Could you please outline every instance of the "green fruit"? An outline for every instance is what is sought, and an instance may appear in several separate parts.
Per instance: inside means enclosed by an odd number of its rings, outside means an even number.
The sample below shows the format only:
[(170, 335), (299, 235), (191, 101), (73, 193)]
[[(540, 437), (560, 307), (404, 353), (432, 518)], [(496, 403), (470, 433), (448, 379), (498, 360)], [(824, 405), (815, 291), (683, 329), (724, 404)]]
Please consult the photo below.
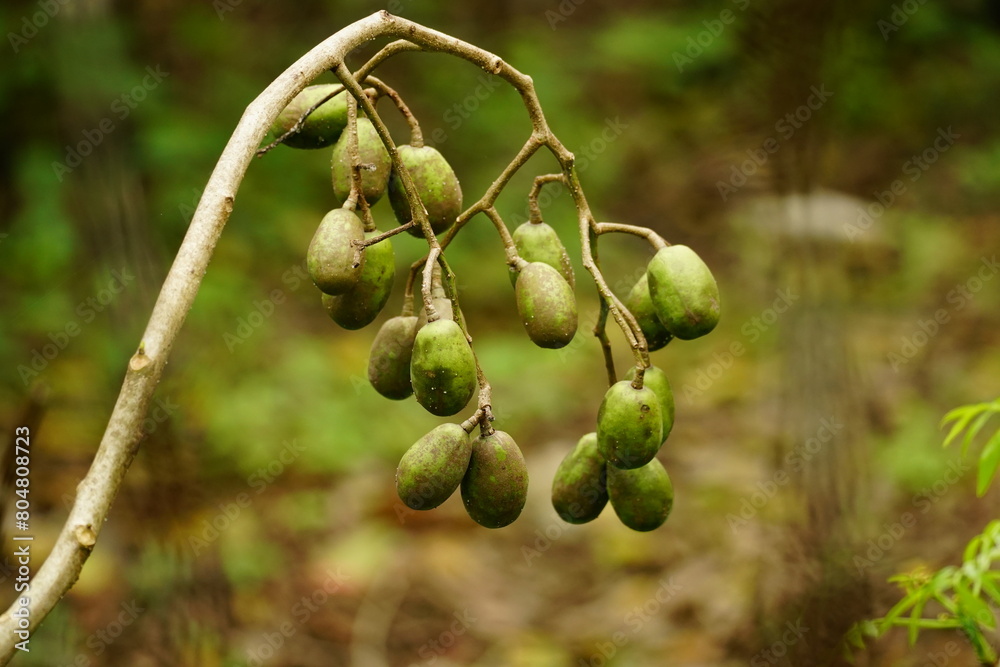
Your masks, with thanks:
[(648, 265), (647, 272), (651, 299), (657, 314), (666, 329), (677, 338), (687, 340), (707, 334), (717, 325), (720, 315), (720, 299), (717, 284), (709, 269), (697, 254), (687, 246), (675, 245), (660, 249)]
[(576, 334), (578, 320), (576, 303), (572, 288), (557, 270), (549, 265), (541, 262), (533, 262), (520, 271), (516, 284), (516, 300), (519, 314), (526, 331), (533, 342), (543, 348), (557, 349), (566, 346)]
[(644, 273), (637, 283), (633, 286), (624, 303), (625, 307), (631, 312), (637, 321), (641, 330), (647, 341), (648, 351), (654, 351), (659, 350), (668, 344), (673, 337), (660, 320), (653, 305), (648, 287), (648, 275)]
[(598, 412), (597, 429), (598, 447), (605, 458), (611, 465), (624, 469), (640, 468), (652, 460), (663, 441), (662, 434), (663, 425), (660, 400), (652, 389), (645, 386), (641, 389), (635, 389), (628, 380), (616, 382), (606, 393)]
[(417, 316), (397, 316), (386, 321), (376, 335), (371, 348), (368, 370), (368, 379), (378, 393), (387, 398), (401, 400), (410, 396), (413, 392), (410, 380), (410, 365), (417, 328)]
[(581, 524), (588, 522), (598, 517), (608, 501), (606, 486), (606, 467), (605, 460), (598, 449), (596, 432), (584, 436), (561, 462), (554, 476), (552, 488), (552, 503), (559, 516), (568, 523)]
[(609, 466), (607, 470), (607, 487), (610, 501), (617, 515), (624, 525), (634, 530), (643, 532), (654, 530), (664, 523), (672, 510), (674, 493), (671, 481), (666, 471), (660, 462), (655, 458), (641, 468), (630, 470), (622, 470)]
[[(339, 296), (323, 295), (323, 304), (331, 318), (343, 328), (351, 330), (359, 329), (374, 321), (385, 305), (391, 293), (395, 271), (394, 253), (389, 238), (367, 247), (363, 251), (363, 261), (361, 274), (356, 285), (350, 290)], [(366, 239), (375, 236), (378, 232), (366, 233)]]
[[(366, 118), (358, 118), (357, 125), (358, 150), (360, 159), (362, 192), (369, 206), (375, 204), (385, 193), (391, 168), (389, 155), (371, 121)], [(347, 200), (351, 191), (352, 173), (350, 156), (348, 148), (349, 132), (344, 131), (333, 147), (331, 164), (333, 192), (336, 200), (341, 204)]]
[[(553, 228), (544, 222), (538, 223), (525, 222), (515, 229), (512, 236), (519, 256), (527, 262), (542, 262), (551, 266), (557, 270), (572, 288), (575, 288), (575, 276), (569, 256), (558, 235)], [(517, 273), (511, 272), (511, 278), (512, 284), (516, 283)]]
[(397, 469), (396, 486), (399, 497), (412, 510), (429, 510), (437, 507), (449, 498), (460, 485), (469, 465), (472, 449), (468, 434), (458, 424), (444, 424), (435, 428), (411, 446), (403, 456)]
[[(336, 142), (347, 123), (347, 92), (341, 92), (322, 104), (309, 115), (298, 132), (286, 138), (282, 143), (293, 148), (304, 149), (316, 149), (329, 146)], [(268, 143), (281, 136), (295, 125), (306, 111), (341, 86), (337, 84), (322, 84), (307, 87), (300, 91), (280, 113), (271, 126), (267, 138)]]
[(462, 410), (476, 391), (477, 385), (476, 363), (472, 350), (464, 333), (457, 323), (451, 320), (439, 319), (424, 326), (417, 331), (410, 367), (410, 378), (416, 399), (427, 411), (439, 416), (450, 416)]
[(510, 524), (518, 517), (526, 502), (528, 483), (528, 472), (522, 453), (512, 438), (504, 431), (496, 431), (491, 435), (481, 435), (474, 441), (470, 463), (461, 483), (461, 494), (466, 510), (473, 520), (487, 528), (500, 528)]
[[(672, 430), (675, 417), (675, 402), (668, 378), (660, 368), (651, 366), (645, 370), (643, 378), (644, 387), (650, 388), (656, 395), (660, 403), (663, 428), (661, 442), (666, 440)], [(633, 366), (624, 377), (630, 381), (634, 379), (636, 370)]]
[(363, 262), (354, 263), (355, 252), (354, 241), (362, 242), (365, 238), (363, 223), (354, 212), (338, 207), (325, 215), (312, 239), (307, 252), (307, 270), (313, 281), (320, 290), (329, 295), (338, 295), (347, 292), (357, 284), (363, 270)]
[[(421, 147), (402, 145), (397, 148), (399, 159), (409, 173), (421, 201), (427, 213), (429, 221), (435, 235), (442, 233), (454, 224), (456, 218), (462, 211), (462, 191), (456, 175), (443, 156), (434, 148), (425, 146)], [(410, 207), (399, 175), (394, 170), (389, 180), (389, 201), (399, 223), (404, 224), (412, 219)], [(423, 234), (418, 226), (408, 230), (413, 235), (422, 238)]]

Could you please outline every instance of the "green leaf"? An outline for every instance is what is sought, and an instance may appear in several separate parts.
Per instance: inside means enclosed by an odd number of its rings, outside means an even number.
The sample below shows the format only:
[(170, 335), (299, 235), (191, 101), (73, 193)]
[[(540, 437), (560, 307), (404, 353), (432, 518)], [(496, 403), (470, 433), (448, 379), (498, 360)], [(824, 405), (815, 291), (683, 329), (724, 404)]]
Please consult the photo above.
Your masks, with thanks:
[(957, 420), (951, 429), (944, 441), (943, 446), (947, 447), (950, 443), (968, 424), (971, 420), (979, 411), (975, 406), (965, 406), (955, 409), (946, 414), (942, 422), (942, 426), (947, 422), (955, 419)]
[(860, 627), (858, 624), (854, 624), (848, 631), (845, 636), (845, 638), (849, 645), (853, 646), (859, 649), (864, 649), (864, 642)]
[(977, 483), (977, 496), (982, 497), (990, 485), (1000, 465), (1000, 431), (997, 431), (986, 444), (981, 454), (978, 470)]
[(977, 553), (982, 545), (983, 541), (983, 535), (978, 535), (972, 538), (966, 547), (963, 554), (963, 560), (967, 562), (974, 560), (977, 557)]
[(990, 409), (982, 412), (968, 430), (963, 440), (962, 449), (962, 455), (966, 457), (970, 445), (975, 437), (985, 424), (994, 414)]
[(991, 628), (995, 628), (995, 620), (990, 606), (981, 598), (973, 593), (964, 582), (956, 582), (955, 588), (959, 605), (959, 610), (962, 615), (978, 624)]
[(1000, 572), (994, 574), (995, 576), (987, 572), (983, 577), (981, 583), (982, 589), (996, 604), (1000, 605), (1000, 590), (995, 579), (1000, 579)]

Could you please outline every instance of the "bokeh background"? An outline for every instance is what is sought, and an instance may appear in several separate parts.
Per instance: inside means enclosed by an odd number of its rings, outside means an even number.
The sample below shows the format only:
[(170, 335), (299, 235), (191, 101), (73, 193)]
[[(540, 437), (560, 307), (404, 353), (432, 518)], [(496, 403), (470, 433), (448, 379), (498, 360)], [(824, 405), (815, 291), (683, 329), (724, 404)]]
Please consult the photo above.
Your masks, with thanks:
[[(660, 454), (677, 490), (668, 524), (648, 535), (624, 529), (609, 507), (593, 524), (569, 527), (557, 518), (547, 498), (552, 474), (564, 454), (593, 425), (606, 382), (599, 346), (589, 333), (598, 305), (581, 265), (570, 198), (555, 189), (543, 212), (575, 256), (582, 327), (574, 343), (560, 352), (534, 348), (518, 323), (500, 244), (486, 219), (475, 219), (448, 252), (483, 366), (493, 385), (497, 425), (517, 439), (529, 462), (532, 489), (522, 517), (506, 530), (489, 531), (472, 523), (457, 496), (432, 513), (402, 511), (394, 489), (394, 466), (409, 445), (439, 422), (412, 401), (388, 402), (366, 384), (367, 352), (378, 325), (348, 333), (331, 323), (300, 269), (315, 225), (332, 205), (327, 151), (276, 150), (253, 163), (159, 388), (139, 452), (82, 578), (38, 631), (18, 665), (693, 666), (841, 664), (836, 644), (851, 622), (883, 613), (899, 595), (886, 578), (897, 571), (959, 562), (964, 544), (997, 512), (998, 490), (976, 499), (972, 470), (955, 449), (942, 449), (939, 419), (950, 407), (997, 396), (998, 266), (1000, 12), (989, 2), (726, 0), (679, 2), (572, 0), (454, 3), (422, 0), (262, 2), (251, 0), (15, 1), (0, 6), (0, 142), (0, 425), (32, 427), (35, 567), (56, 536), (103, 432), (126, 366), (215, 161), (247, 103), (301, 53), (353, 20), (383, 8), (490, 49), (533, 77), (552, 128), (580, 158), (581, 179), (598, 218), (650, 226), (668, 239), (695, 247), (715, 271), (723, 295), (724, 319), (710, 336), (653, 353), (673, 382), (678, 407), (675, 430)], [(517, 96), (465, 62), (433, 53), (399, 55), (377, 71), (405, 97), (460, 177), (468, 201), (479, 196), (524, 141), (530, 128)], [(857, 655), (858, 664), (920, 666), (963, 642), (953, 633), (926, 634), (911, 648), (900, 631)], [(609, 282), (624, 295), (651, 255), (636, 238), (606, 239), (600, 247)], [(511, 184), (498, 205), (510, 226), (522, 222), (532, 175), (554, 171), (552, 157), (539, 154)], [(399, 312), (404, 268), (424, 251), (407, 235), (394, 240), (399, 271), (396, 293), (378, 322)], [(620, 369), (629, 363), (623, 339), (613, 334)], [(386, 228), (392, 212), (380, 203), (374, 215)], [(405, 126), (385, 107), (398, 141)], [(1, 601), (14, 598), (8, 569)], [(951, 664), (973, 664), (964, 647)]]

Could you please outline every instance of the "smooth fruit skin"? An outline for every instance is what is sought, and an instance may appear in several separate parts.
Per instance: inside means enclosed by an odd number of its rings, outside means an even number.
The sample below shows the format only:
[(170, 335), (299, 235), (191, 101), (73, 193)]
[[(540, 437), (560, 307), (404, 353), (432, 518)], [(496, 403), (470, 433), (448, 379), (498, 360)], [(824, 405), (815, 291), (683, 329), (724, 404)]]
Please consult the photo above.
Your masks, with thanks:
[[(363, 252), (364, 259), (361, 274), (356, 285), (350, 290), (339, 296), (323, 295), (323, 304), (331, 318), (340, 326), (349, 330), (360, 329), (374, 321), (385, 305), (390, 295), (395, 275), (395, 266), (394, 251), (388, 238), (374, 245), (366, 247)], [(366, 238), (370, 238), (380, 233), (376, 231), (366, 234)]]
[[(317, 149), (326, 147), (335, 143), (341, 134), (347, 123), (347, 92), (341, 92), (325, 102), (310, 114), (298, 132), (286, 138), (282, 144), (299, 149)], [(338, 84), (320, 84), (306, 87), (296, 95), (288, 105), (281, 111), (269, 130), (267, 141), (269, 143), (291, 129), (307, 110), (338, 88), (343, 88)]]
[(586, 523), (598, 517), (608, 501), (606, 486), (606, 464), (603, 456), (598, 449), (596, 433), (589, 433), (583, 437), (561, 462), (554, 476), (552, 488), (552, 501), (554, 509), (565, 522), (576, 524)]
[(397, 316), (386, 321), (379, 330), (373, 341), (369, 358), (368, 375), (369, 381), (378, 393), (387, 398), (395, 400), (402, 400), (414, 393), (410, 381), (410, 365), (417, 328), (417, 316)]
[[(556, 231), (546, 223), (525, 222), (516, 228), (512, 235), (518, 255), (527, 262), (540, 262), (550, 265), (558, 271), (571, 287), (575, 289), (575, 276), (569, 256)], [(517, 274), (512, 271), (510, 275), (512, 284), (516, 283)]]
[[(655, 366), (650, 366), (644, 371), (643, 382), (644, 386), (653, 390), (660, 402), (663, 430), (662, 437), (664, 442), (672, 430), (675, 417), (675, 401), (669, 381), (665, 372)], [(630, 381), (634, 379), (636, 370), (633, 366), (624, 377)]]
[(631, 312), (637, 321), (643, 334), (647, 341), (648, 351), (652, 352), (663, 348), (673, 339), (673, 335), (669, 332), (660, 320), (657, 314), (651, 298), (648, 283), (648, 274), (644, 273), (630, 291), (624, 303), (625, 307)]
[(597, 424), (598, 447), (609, 464), (622, 469), (632, 469), (642, 467), (652, 460), (662, 443), (662, 420), (660, 400), (652, 389), (645, 386), (641, 389), (634, 389), (627, 379), (613, 385), (606, 393), (599, 410)]
[(362, 273), (364, 254), (358, 265), (354, 264), (355, 248), (351, 241), (363, 241), (365, 235), (362, 221), (354, 212), (339, 208), (331, 211), (324, 216), (311, 241), (307, 253), (307, 270), (315, 285), (327, 295), (341, 295), (356, 286)]
[(410, 377), (416, 400), (426, 409), (436, 416), (450, 416), (464, 409), (477, 389), (477, 379), (475, 358), (465, 335), (457, 323), (451, 320), (440, 319), (429, 323), (417, 331), (410, 367)]
[[(361, 172), (362, 192), (368, 204), (373, 205), (382, 197), (386, 190), (391, 169), (391, 163), (388, 152), (370, 120), (366, 118), (357, 118), (358, 151), (362, 168)], [(344, 131), (333, 147), (331, 163), (333, 192), (338, 203), (343, 204), (349, 197), (352, 180), (351, 162), (348, 148), (349, 133)]]
[(528, 483), (528, 472), (522, 453), (512, 438), (504, 431), (496, 431), (490, 435), (480, 435), (473, 444), (471, 460), (461, 483), (461, 494), (467, 512), (474, 521), (487, 528), (500, 528), (510, 524), (518, 517), (526, 502)]
[(720, 298), (717, 284), (708, 267), (691, 248), (681, 245), (674, 245), (659, 250), (647, 267), (650, 296), (658, 317), (666, 329), (676, 337), (685, 340), (693, 339), (709, 333), (717, 325), (720, 315)]
[[(397, 148), (398, 157), (409, 173), (420, 199), (427, 213), (430, 224), (436, 236), (453, 225), (457, 217), (462, 211), (462, 191), (456, 174), (440, 152), (429, 146), (418, 147), (402, 145)], [(390, 176), (388, 188), (390, 204), (399, 223), (404, 224), (412, 219), (410, 207), (400, 177), (394, 170)], [(423, 233), (418, 226), (407, 230), (414, 236), (423, 237)]]
[(671, 481), (666, 471), (660, 462), (655, 458), (641, 468), (630, 470), (622, 470), (609, 466), (607, 472), (607, 483), (608, 493), (611, 504), (622, 523), (631, 529), (642, 532), (654, 530), (664, 523), (672, 510), (674, 493)]
[(417, 510), (429, 510), (437, 507), (447, 500), (460, 485), (469, 465), (472, 449), (469, 436), (459, 424), (444, 424), (435, 428), (411, 446), (403, 456), (397, 469), (396, 486), (399, 497), (409, 508)]
[(557, 270), (547, 264), (540, 262), (533, 262), (523, 269), (518, 276), (515, 289), (517, 306), (524, 327), (532, 341), (540, 347), (552, 349), (562, 348), (572, 340), (576, 332), (578, 323), (577, 304), (571, 287)]

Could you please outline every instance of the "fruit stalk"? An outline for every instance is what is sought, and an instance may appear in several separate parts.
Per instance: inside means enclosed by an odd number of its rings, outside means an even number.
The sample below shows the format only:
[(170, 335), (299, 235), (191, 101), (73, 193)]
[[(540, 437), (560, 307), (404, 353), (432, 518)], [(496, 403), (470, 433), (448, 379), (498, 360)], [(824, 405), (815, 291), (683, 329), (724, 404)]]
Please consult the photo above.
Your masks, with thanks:
[(545, 184), (557, 182), (565, 184), (566, 180), (564, 174), (561, 173), (557, 174), (547, 174), (536, 176), (528, 196), (529, 206), (529, 221), (533, 223), (541, 223), (542, 219), (541, 210), (538, 203), (538, 199), (542, 188)]

